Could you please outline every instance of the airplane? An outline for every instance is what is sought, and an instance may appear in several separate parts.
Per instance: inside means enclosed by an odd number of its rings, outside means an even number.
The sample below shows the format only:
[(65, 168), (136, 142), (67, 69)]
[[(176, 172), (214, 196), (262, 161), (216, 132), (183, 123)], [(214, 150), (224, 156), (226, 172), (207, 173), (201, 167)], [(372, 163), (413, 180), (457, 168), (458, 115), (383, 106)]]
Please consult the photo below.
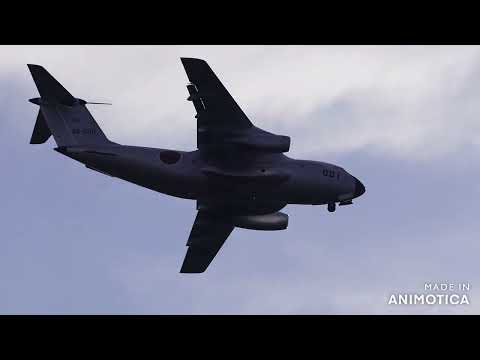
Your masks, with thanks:
[(235, 227), (254, 230), (285, 230), (288, 225), (288, 215), (279, 211), (289, 204), (312, 205), (327, 205), (328, 212), (335, 212), (337, 202), (340, 206), (351, 205), (353, 200), (366, 192), (363, 183), (341, 167), (325, 162), (295, 159), (285, 156), (290, 149), (291, 137), (274, 134), (256, 127), (245, 114), (206, 62), (200, 59), (181, 57), (189, 82), (186, 86), (189, 95), (187, 99), (193, 103), (197, 125), (197, 150), (190, 151), (122, 145), (109, 140), (99, 126), (87, 108), (86, 104), (95, 104), (73, 96), (42, 66), (27, 64), (41, 97), (28, 100), (40, 107), (30, 142), (35, 145), (45, 143), (52, 134), (57, 146), (54, 150), (85, 165), (89, 169), (136, 184), (154, 191), (179, 198), (195, 200), (197, 213), (187, 243), (188, 249), (179, 273), (204, 273)]

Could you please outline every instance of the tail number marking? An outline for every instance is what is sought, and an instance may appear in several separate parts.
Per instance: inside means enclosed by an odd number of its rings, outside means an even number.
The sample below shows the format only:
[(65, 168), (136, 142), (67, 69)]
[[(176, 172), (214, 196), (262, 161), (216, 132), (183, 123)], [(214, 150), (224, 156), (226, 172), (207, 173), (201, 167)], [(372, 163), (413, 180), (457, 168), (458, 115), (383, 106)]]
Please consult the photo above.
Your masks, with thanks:
[(72, 129), (72, 134), (76, 134), (75, 135), (79, 134), (88, 135), (92, 135), (96, 134), (96, 129), (92, 128), (85, 128), (83, 129)]

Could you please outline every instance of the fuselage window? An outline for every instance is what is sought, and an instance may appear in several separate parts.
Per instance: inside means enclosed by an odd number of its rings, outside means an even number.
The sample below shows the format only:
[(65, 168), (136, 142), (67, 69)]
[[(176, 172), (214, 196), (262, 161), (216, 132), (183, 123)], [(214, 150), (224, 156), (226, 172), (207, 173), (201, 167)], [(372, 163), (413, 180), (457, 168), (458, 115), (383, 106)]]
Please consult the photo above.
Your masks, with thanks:
[(179, 152), (175, 151), (167, 150), (168, 151), (163, 151), (160, 153), (160, 157), (161, 161), (167, 164), (174, 164), (178, 162), (181, 156)]

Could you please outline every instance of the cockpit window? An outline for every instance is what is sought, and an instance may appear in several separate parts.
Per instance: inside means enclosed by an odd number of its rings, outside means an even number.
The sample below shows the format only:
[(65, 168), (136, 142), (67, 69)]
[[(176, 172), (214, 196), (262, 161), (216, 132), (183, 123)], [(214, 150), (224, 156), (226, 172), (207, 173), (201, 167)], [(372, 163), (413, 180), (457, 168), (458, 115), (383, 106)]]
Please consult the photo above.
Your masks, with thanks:
[(181, 156), (179, 152), (175, 151), (167, 150), (166, 151), (162, 151), (160, 154), (160, 157), (161, 161), (167, 164), (174, 164), (178, 162)]

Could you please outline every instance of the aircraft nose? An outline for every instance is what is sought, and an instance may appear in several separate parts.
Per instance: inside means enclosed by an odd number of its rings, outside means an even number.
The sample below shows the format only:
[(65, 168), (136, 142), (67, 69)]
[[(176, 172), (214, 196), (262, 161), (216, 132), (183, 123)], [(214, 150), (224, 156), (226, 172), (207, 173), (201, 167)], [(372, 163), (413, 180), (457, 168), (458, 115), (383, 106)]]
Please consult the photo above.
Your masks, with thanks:
[(354, 196), (357, 197), (358, 197), (364, 194), (366, 190), (364, 185), (355, 177), (354, 176), (355, 181), (355, 185)]

